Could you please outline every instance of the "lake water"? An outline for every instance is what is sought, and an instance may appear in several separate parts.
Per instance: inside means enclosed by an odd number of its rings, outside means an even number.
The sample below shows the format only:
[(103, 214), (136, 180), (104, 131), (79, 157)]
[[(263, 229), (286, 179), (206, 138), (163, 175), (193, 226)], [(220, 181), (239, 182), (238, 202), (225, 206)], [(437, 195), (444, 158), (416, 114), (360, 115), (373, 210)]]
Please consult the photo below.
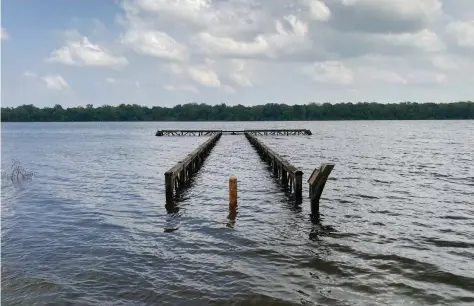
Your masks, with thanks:
[[(474, 121), (361, 121), (357, 122), (327, 122), (89, 123), (2, 123), (2, 170), (8, 169), (13, 158), (37, 175), (31, 180), (19, 183), (1, 180), (1, 240), (2, 305), (346, 305), (474, 305)], [(250, 128), (309, 128), (314, 136), (258, 137), (304, 171), (304, 201), (298, 208), (286, 197), (265, 164), (243, 136), (223, 135), (173, 212), (165, 210), (164, 172), (204, 141), (207, 137), (154, 137), (155, 130), (171, 128), (231, 129)], [(310, 209), (306, 182), (313, 169), (325, 161), (336, 164), (321, 199), (322, 225), (312, 224), (309, 219)], [(233, 173), (238, 177), (239, 199), (237, 216), (229, 218), (228, 179)]]

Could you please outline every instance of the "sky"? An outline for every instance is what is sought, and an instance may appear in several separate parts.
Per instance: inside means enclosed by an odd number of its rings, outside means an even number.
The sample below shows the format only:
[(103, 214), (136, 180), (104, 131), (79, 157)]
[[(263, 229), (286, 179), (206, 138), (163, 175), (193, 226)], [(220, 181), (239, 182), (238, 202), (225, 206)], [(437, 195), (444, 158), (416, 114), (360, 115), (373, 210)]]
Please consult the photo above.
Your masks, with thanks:
[(132, 0), (87, 0), (75, 1), (53, 0), (2, 0), (1, 6), (1, 103), (3, 107), (30, 104), (40, 107), (59, 105), (64, 106), (137, 104), (151, 106), (171, 106), (192, 102), (211, 104), (250, 105), (269, 103), (304, 104), (312, 102), (323, 103), (373, 101), (387, 103), (406, 101), (427, 102), (445, 102), (474, 100), (474, 0)]

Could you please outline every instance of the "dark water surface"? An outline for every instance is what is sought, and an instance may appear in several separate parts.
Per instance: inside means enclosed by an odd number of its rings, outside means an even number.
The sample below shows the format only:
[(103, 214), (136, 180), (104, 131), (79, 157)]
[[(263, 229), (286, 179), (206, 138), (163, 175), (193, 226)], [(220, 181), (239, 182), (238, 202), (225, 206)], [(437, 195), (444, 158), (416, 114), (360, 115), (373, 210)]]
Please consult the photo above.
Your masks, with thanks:
[[(15, 159), (37, 175), (32, 181), (19, 184), (2, 179), (1, 196), (1, 247), (2, 305), (386, 305), (474, 305), (474, 121), (365, 121), (355, 122), (183, 123), (52, 123), (2, 124), (2, 170)], [(206, 139), (202, 137), (154, 137), (157, 128), (211, 128), (235, 129), (244, 128), (310, 128), (314, 136), (259, 137), (304, 171), (304, 203), (297, 208), (286, 197), (265, 165), (243, 136), (223, 136), (176, 208), (168, 214), (164, 199), (164, 172)], [(324, 161), (337, 164), (326, 186), (321, 204), (322, 226), (310, 224), (306, 182), (312, 170)], [(232, 173), (239, 179), (238, 212), (229, 211), (227, 181)]]

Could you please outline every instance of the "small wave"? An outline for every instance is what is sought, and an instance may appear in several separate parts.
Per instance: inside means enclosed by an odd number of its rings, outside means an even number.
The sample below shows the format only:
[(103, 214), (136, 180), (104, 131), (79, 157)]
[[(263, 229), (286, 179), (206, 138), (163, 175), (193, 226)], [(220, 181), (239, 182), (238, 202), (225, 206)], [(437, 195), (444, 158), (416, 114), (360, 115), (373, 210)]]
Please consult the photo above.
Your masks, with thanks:
[(443, 219), (454, 220), (468, 220), (473, 219), (468, 217), (463, 216), (447, 215), (445, 216), (440, 216), (439, 218)]
[(438, 247), (462, 248), (474, 248), (474, 243), (473, 243), (462, 241), (445, 240), (437, 238), (424, 238), (423, 241), (430, 244), (434, 245)]

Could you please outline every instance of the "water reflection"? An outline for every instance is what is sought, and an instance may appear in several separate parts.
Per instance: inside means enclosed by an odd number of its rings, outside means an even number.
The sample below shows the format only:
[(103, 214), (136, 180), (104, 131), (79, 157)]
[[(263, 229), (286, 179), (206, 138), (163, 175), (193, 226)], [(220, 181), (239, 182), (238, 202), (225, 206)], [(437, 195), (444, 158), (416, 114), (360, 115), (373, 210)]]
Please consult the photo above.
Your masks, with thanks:
[(229, 204), (229, 213), (227, 218), (229, 219), (229, 220), (226, 225), (227, 227), (232, 228), (235, 226), (236, 219), (238, 212), (238, 206), (237, 201), (234, 202), (230, 201)]

